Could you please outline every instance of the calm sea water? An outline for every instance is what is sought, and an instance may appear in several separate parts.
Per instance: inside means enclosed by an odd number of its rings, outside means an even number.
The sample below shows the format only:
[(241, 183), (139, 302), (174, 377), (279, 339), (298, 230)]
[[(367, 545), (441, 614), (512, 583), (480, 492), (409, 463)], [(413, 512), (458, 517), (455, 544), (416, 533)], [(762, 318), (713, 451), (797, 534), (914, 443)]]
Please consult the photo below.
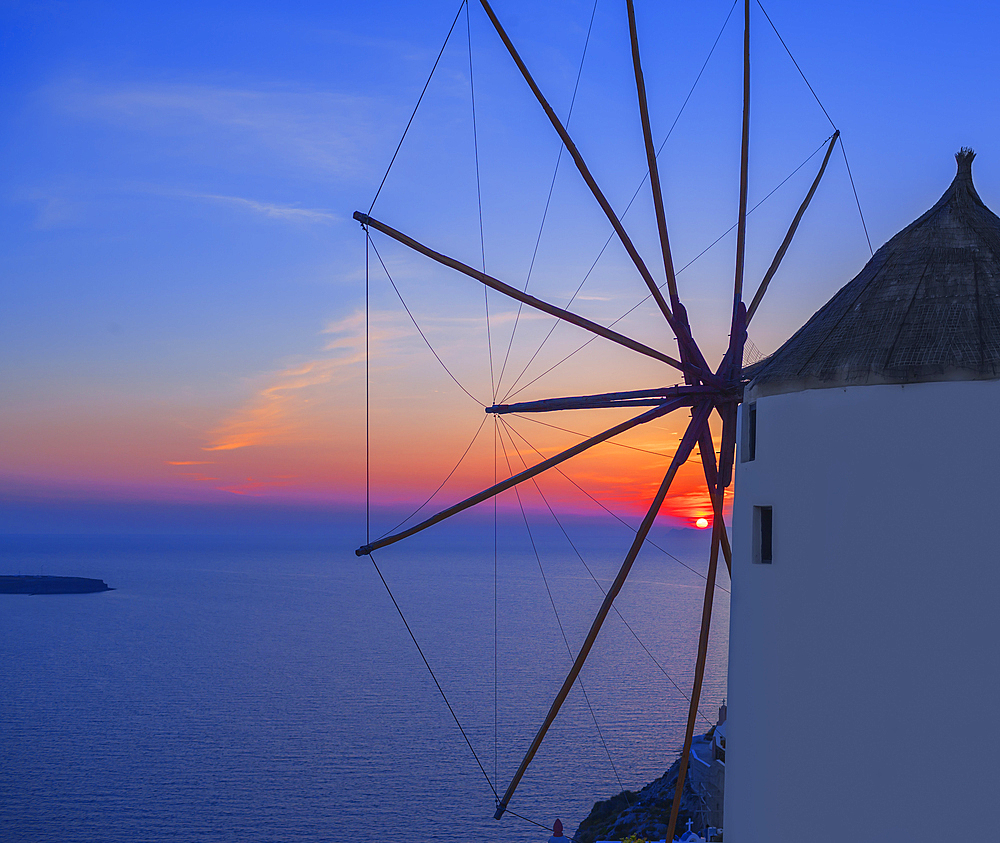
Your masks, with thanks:
[[(33, 843), (85, 841), (353, 841), (357, 840), (538, 841), (549, 834), (511, 815), (495, 823), (491, 788), (449, 714), (370, 561), (351, 554), (357, 536), (332, 536), (329, 548), (196, 540), (6, 540), (0, 571), (101, 577), (117, 589), (109, 594), (0, 598), (0, 839)], [(377, 560), (497, 790), (504, 789), (571, 663), (534, 555), (523, 542), (500, 543), (494, 635), (494, 574), (492, 538), (454, 537), (444, 548), (440, 540), (380, 552)], [(549, 826), (558, 815), (572, 831), (597, 799), (658, 777), (674, 759), (688, 706), (618, 618), (612, 613), (581, 677), (587, 696), (575, 688), (510, 807)], [(617, 604), (639, 637), (680, 687), (690, 689), (704, 581), (654, 550), (641, 556)], [(535, 538), (567, 638), (577, 648), (601, 600), (601, 593), (563, 539), (539, 533)], [(718, 591), (703, 712), (711, 719), (724, 694), (729, 594)], [(627, 535), (603, 535), (579, 542), (600, 581), (608, 585), (627, 546)], [(685, 562), (704, 570), (704, 540), (671, 545)]]

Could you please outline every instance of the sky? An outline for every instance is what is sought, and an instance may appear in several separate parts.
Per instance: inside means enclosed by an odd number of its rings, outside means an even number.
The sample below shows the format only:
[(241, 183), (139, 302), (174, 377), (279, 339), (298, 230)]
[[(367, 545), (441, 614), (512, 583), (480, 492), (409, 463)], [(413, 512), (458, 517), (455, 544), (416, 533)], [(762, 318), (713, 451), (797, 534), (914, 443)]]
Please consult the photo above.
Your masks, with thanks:
[[(457, 11), (457, 2), (213, 2), (155, 4), (79, 2), (0, 2), (2, 42), (0, 229), (4, 254), (0, 322), (0, 531), (76, 530), (94, 506), (116, 514), (108, 529), (161, 510), (354, 512), (366, 499), (366, 404), (369, 408), (371, 496), (383, 522), (424, 502), (468, 453), (428, 507), (445, 504), (625, 418), (614, 411), (577, 411), (495, 426), (482, 407), (515, 392), (518, 400), (675, 384), (674, 371), (599, 339), (548, 371), (590, 337), (562, 324), (542, 346), (553, 320), (525, 311), (376, 233), (368, 259), (368, 398), (366, 402), (366, 247), (354, 210), (367, 211), (385, 175), (372, 215), (438, 250), (562, 306), (587, 277), (572, 308), (606, 325), (640, 302), (646, 289), (617, 242), (586, 189), (555, 137), (477, 3), (462, 11), (388, 176), (386, 170)], [(998, 10), (990, 3), (870, 2), (819, 4), (771, 0), (763, 5), (816, 94), (811, 93), (758, 5), (753, 7), (750, 205), (746, 286), (755, 288), (820, 163), (818, 151), (835, 126), (841, 130), (858, 201), (839, 148), (749, 334), (760, 353), (772, 352), (863, 267), (870, 253), (857, 202), (874, 249), (931, 206), (949, 184), (959, 146), (977, 149), (976, 185), (987, 204), (1000, 205)], [(702, 349), (716, 363), (726, 342), (736, 236), (723, 236), (737, 220), (742, 24), (730, 1), (693, 3), (636, 3), (654, 137), (667, 140), (659, 159), (680, 290)], [(616, 211), (623, 213), (645, 174), (623, 2), (495, 0), (495, 9), (552, 104), (569, 129)], [(602, 505), (631, 518), (645, 509), (687, 420), (680, 412), (586, 453), (524, 496), (526, 505), (585, 513)], [(648, 188), (643, 188), (623, 220), (656, 275), (662, 274)], [(710, 512), (693, 464), (664, 510), (669, 524), (684, 527)], [(615, 327), (672, 355), (677, 347), (657, 313), (642, 305)], [(691, 89), (721, 29), (722, 35), (695, 88)]]

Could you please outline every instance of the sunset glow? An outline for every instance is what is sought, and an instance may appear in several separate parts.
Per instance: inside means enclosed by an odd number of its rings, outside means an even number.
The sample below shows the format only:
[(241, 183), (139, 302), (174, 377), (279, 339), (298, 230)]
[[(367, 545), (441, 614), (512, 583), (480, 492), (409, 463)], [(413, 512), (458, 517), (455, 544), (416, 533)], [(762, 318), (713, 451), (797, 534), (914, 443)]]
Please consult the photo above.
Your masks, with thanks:
[[(432, 247), (503, 280), (672, 355), (677, 345), (632, 264), (603, 217), (566, 155), (552, 180), (559, 147), (550, 126), (473, 3), (470, 25), (478, 78), (476, 135), (470, 104), (468, 38), (450, 42), (397, 156), (397, 145), (455, 12), (450, 7), (393, 3), (247, 7), (236, 20), (217, 6), (70, 3), (53, 28), (44, 4), (15, 4), (8, 43), (8, 168), (0, 205), (9, 291), (0, 339), (5, 367), (0, 493), (40, 502), (79, 500), (360, 505), (366, 499), (366, 443), (370, 444), (371, 498), (378, 505), (415, 508), (445, 482), (430, 505), (446, 505), (625, 419), (612, 411), (581, 411), (483, 420), (489, 403), (672, 385), (680, 373), (511, 301), (379, 235), (366, 259), (365, 235), (350, 214), (367, 210), (393, 158), (372, 214)], [(876, 246), (952, 175), (946, 149), (997, 134), (990, 92), (961, 85), (974, 61), (976, 78), (993, 78), (1000, 62), (981, 17), (994, 12), (959, 8), (935, 18), (934, 38), (959, 46), (963, 64), (927, 63), (916, 30), (846, 73), (814, 78), (845, 128), (859, 196)], [(663, 151), (665, 194), (679, 290), (700, 348), (715, 367), (728, 341), (733, 273), (738, 167), (738, 92), (722, 62), (740, 53), (734, 27), (725, 36)], [(622, 9), (601, 6), (569, 130), (655, 276), (660, 249), (647, 186), (628, 204), (646, 171)], [(827, 119), (800, 81), (794, 66), (775, 64), (756, 92), (751, 201), (766, 200), (750, 219), (746, 259), (747, 285), (758, 284), (815, 173), (817, 159), (801, 164), (830, 134)], [(764, 354), (775, 349), (870, 256), (846, 169), (833, 161), (751, 328), (751, 340)], [(648, 509), (690, 414), (682, 410), (575, 457), (524, 494), (534, 507), (590, 512), (601, 505), (629, 520)], [(647, 78), (654, 135), (665, 136), (717, 33), (723, 10), (650, 3), (644, 31), (692, 31), (669, 51), (648, 49)], [(510, 2), (501, 13), (558, 113), (569, 108), (587, 20), (577, 10)], [(833, 7), (792, 4), (782, 14), (814, 73), (835, 66), (857, 29)], [(706, 530), (713, 518), (697, 453), (680, 471), (659, 516), (665, 525)], [(996, 162), (982, 156), (977, 184), (984, 197), (997, 194)], [(906, 98), (865, 82), (871, 79), (909, 79)], [(960, 106), (936, 91), (965, 90)], [(316, 33), (338, 33), (334, 50)]]

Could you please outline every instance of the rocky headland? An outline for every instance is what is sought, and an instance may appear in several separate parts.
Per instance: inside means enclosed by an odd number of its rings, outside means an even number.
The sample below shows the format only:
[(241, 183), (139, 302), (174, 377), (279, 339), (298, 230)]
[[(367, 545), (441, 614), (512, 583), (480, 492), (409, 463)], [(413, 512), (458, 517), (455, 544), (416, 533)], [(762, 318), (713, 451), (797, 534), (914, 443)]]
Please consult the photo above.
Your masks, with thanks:
[[(592, 843), (599, 840), (619, 841), (631, 836), (651, 841), (665, 839), (677, 783), (680, 763), (679, 757), (664, 774), (638, 791), (624, 791), (608, 799), (595, 803), (590, 813), (578, 827), (573, 837), (576, 843)], [(690, 818), (694, 832), (703, 833), (708, 825), (721, 825), (722, 783), (720, 769), (724, 771), (724, 764), (710, 762), (717, 727), (713, 727), (708, 733), (695, 739), (685, 781), (675, 835), (687, 830)]]

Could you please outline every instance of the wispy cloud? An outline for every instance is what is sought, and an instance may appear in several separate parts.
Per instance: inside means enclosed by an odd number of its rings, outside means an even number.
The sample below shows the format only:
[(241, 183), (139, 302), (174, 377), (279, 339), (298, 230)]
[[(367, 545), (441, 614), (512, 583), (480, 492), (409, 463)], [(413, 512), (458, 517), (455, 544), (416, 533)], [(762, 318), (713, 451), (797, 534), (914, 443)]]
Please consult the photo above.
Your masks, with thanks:
[(240, 197), (210, 194), (193, 194), (185, 194), (191, 198), (205, 200), (229, 205), (263, 215), (270, 218), (293, 222), (328, 223), (340, 221), (342, 217), (325, 210), (304, 208), (293, 206), (266, 203)]
[[(342, 349), (364, 349), (365, 318), (364, 311), (359, 310), (350, 316), (330, 322), (320, 332), (334, 337), (323, 345), (323, 350), (328, 351)], [(404, 338), (410, 335), (404, 324), (404, 317), (400, 314), (391, 314), (380, 311), (373, 311), (369, 317), (369, 342), (373, 358), (380, 356), (382, 347), (387, 343)]]
[(49, 196), (37, 201), (38, 212), (35, 222), (35, 227), (44, 230), (58, 227), (72, 222), (76, 219), (78, 209), (63, 196)]
[(379, 134), (376, 103), (370, 98), (336, 92), (263, 90), (194, 84), (138, 84), (104, 85), (84, 80), (69, 80), (50, 86), (46, 93), (57, 109), (81, 119), (97, 120), (176, 142), (178, 135), (185, 138), (187, 151), (197, 155), (209, 150), (228, 159), (258, 155), (265, 150), (270, 157), (279, 156), (283, 166), (299, 165), (340, 177), (357, 175), (364, 171), (372, 136)]
[(214, 463), (211, 461), (201, 461), (188, 460), (184, 461), (166, 461), (166, 465), (179, 466), (209, 465)]

